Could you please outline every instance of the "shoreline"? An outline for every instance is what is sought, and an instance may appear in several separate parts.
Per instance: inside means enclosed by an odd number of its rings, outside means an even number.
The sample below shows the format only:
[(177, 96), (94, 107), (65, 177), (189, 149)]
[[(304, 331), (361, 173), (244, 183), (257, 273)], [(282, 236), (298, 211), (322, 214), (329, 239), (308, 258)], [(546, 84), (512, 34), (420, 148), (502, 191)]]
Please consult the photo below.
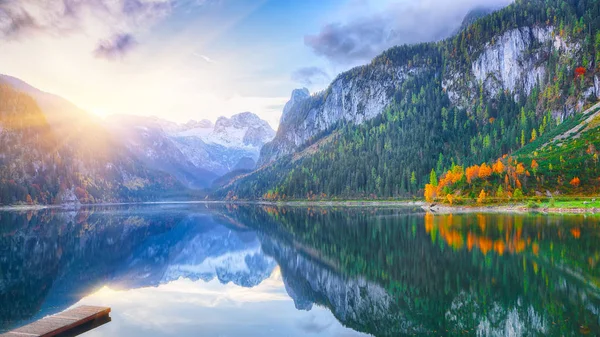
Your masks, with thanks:
[(292, 206), (296, 207), (309, 206), (327, 206), (362, 207), (370, 206), (381, 207), (425, 207), (426, 203), (423, 201), (362, 201), (358, 200), (354, 201), (353, 200), (339, 201), (310, 201), (258, 201), (236, 202), (241, 203), (262, 205), (285, 206)]
[(531, 208), (524, 204), (500, 204), (481, 206), (458, 205), (454, 206), (443, 204), (438, 204), (431, 206), (424, 201), (372, 201), (356, 200), (334, 201), (312, 201), (306, 200), (284, 201), (242, 200), (233, 201), (219, 200), (192, 200), (188, 201), (167, 201), (143, 202), (80, 204), (42, 205), (10, 205), (0, 206), (0, 211), (37, 211), (47, 209), (52, 209), (71, 210), (92, 207), (127, 206), (138, 205), (177, 205), (214, 204), (253, 205), (295, 207), (419, 207), (427, 212), (444, 214), (457, 213), (530, 213), (553, 214), (600, 214), (600, 207), (593, 207), (589, 208), (579, 207), (543, 207)]
[(500, 205), (478, 206), (461, 206), (439, 205), (431, 206), (425, 205), (421, 206), (422, 209), (429, 212), (444, 214), (457, 213), (530, 213), (553, 214), (600, 214), (600, 208), (584, 208), (576, 207), (572, 208), (550, 207), (544, 207), (532, 208), (522, 204), (515, 204), (513, 205)]
[(105, 203), (85, 204), (36, 205), (4, 205), (0, 206), (0, 211), (37, 211), (47, 209), (55, 209), (70, 210), (93, 207), (127, 206), (142, 205), (185, 205), (206, 204), (259, 205), (278, 206), (301, 207), (424, 207), (426, 202), (420, 201), (361, 201), (357, 200), (335, 201), (303, 201), (299, 200), (293, 201), (273, 201), (251, 200), (239, 200), (235, 201), (219, 200), (190, 200), (188, 201), (166, 201), (144, 202)]
[(64, 206), (60, 205), (3, 205), (5, 206), (0, 206), (0, 211), (36, 211), (45, 209), (56, 208), (61, 208)]

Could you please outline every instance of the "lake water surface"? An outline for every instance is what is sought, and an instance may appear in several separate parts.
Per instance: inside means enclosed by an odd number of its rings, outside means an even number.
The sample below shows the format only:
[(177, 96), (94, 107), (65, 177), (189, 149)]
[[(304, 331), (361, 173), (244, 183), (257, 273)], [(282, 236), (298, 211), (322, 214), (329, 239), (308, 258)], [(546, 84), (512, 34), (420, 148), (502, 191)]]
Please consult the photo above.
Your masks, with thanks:
[(580, 215), (504, 214), (427, 214), (418, 208), (328, 207), (322, 208), (205, 204), (186, 204), (85, 208), (77, 211), (47, 210), (24, 212), (0, 212), (0, 333), (81, 304), (112, 306), (112, 321), (84, 335), (89, 336), (293, 336), (503, 335), (600, 335), (600, 218)]

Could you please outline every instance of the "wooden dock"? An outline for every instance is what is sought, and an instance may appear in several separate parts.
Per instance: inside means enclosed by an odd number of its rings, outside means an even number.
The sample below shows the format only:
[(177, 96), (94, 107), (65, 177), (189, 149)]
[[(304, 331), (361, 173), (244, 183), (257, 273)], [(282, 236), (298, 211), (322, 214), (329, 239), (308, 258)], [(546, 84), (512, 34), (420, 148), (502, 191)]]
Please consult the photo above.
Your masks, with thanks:
[(111, 309), (107, 307), (85, 306), (79, 306), (79, 307), (69, 310), (63, 312), (55, 315), (49, 316), (37, 321), (6, 333), (0, 335), (2, 337), (33, 337), (76, 336), (110, 321), (109, 313)]

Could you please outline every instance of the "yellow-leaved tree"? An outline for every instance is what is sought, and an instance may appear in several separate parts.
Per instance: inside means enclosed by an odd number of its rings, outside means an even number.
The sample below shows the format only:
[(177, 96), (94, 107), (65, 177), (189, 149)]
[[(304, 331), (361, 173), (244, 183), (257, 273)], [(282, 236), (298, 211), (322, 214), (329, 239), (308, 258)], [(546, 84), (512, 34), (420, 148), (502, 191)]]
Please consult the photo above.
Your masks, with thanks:
[(481, 204), (485, 202), (486, 196), (486, 194), (484, 190), (482, 189), (477, 199), (477, 203)]
[(436, 187), (431, 184), (426, 184), (424, 194), (426, 201), (432, 203), (436, 196)]

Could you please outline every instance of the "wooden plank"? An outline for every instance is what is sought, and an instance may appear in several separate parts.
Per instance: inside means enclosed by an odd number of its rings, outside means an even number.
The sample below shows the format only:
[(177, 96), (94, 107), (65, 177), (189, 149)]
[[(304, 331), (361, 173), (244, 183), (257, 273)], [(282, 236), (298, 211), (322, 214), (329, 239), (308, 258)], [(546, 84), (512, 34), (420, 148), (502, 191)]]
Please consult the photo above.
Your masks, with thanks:
[(81, 306), (52, 316), (49, 316), (37, 321), (4, 334), (0, 335), (2, 337), (51, 337), (68, 332), (97, 319), (107, 317), (112, 309), (107, 307), (85, 306)]

